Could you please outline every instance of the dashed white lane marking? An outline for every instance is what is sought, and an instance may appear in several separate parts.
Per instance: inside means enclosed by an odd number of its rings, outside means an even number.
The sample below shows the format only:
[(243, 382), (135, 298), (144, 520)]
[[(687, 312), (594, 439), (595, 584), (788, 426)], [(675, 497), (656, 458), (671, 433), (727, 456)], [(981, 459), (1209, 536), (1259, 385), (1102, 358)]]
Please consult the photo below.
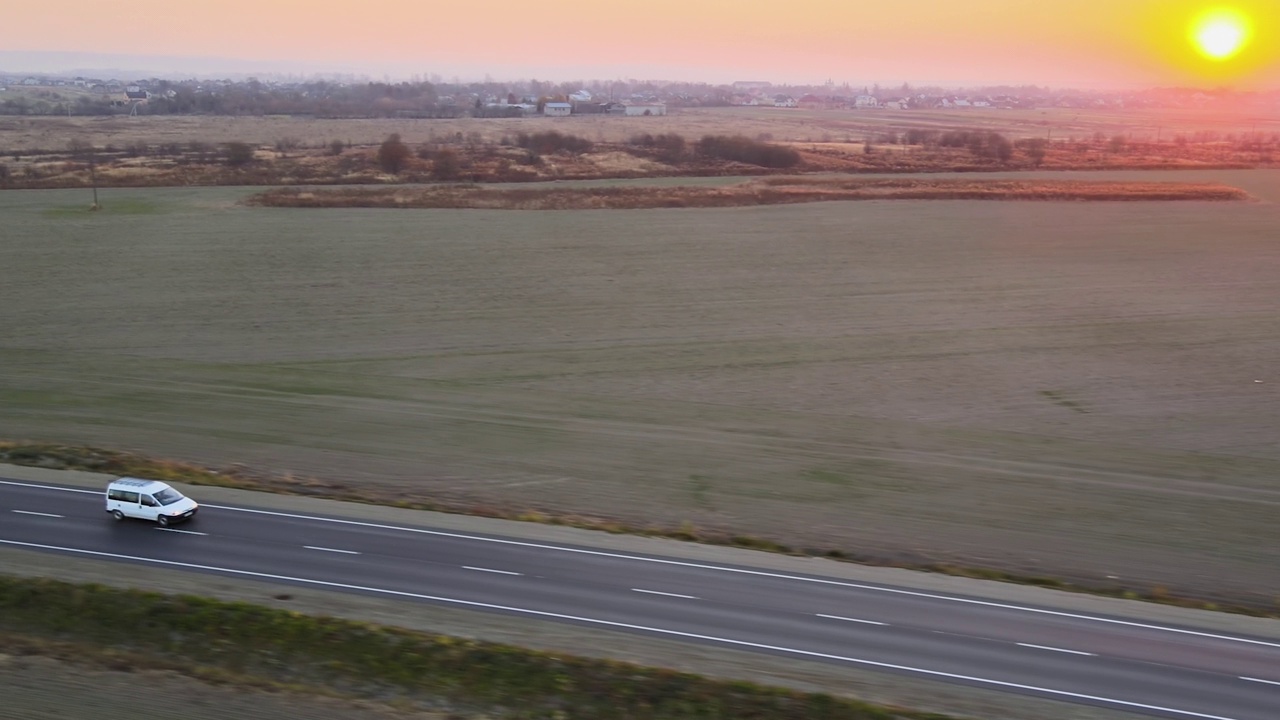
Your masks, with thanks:
[(817, 617), (836, 620), (865, 624), (881, 626), (886, 626), (889, 624), (883, 622), (846, 617), (823, 614), (816, 614)]
[(335, 553), (344, 554), (357, 555), (361, 554), (360, 552), (341, 549), (337, 549), (315, 546), (302, 546), (306, 549)]
[(1280, 686), (1280, 682), (1261, 679), (1249, 677), (1241, 676), (1240, 677), (1241, 680), (1266, 684)]
[(540, 610), (345, 583), (259, 572), (138, 556), (132, 556), (78, 548), (0, 539), (0, 544), (73, 553), (90, 556), (129, 560), (173, 567), (178, 567), (357, 591), (522, 614), (531, 616), (595, 624), (600, 626), (631, 630), (783, 653), (943, 678), (978, 683), (991, 686), (1030, 691), (1058, 697), (1099, 702), (1205, 720), (1236, 720), (1227, 717), (1107, 697), (928, 669), (866, 659), (715, 636)]
[(774, 572), (722, 566), (687, 561), (631, 555), (623, 553), (558, 546), (533, 542), (478, 536), (461, 533), (393, 525), (228, 506), (204, 506), (233, 511), (382, 529), (467, 540), (650, 563), (841, 587), (1009, 610), (1166, 632), (1255, 645), (1280, 648), (1280, 643), (1202, 631), (1026, 606), (1000, 602), (943, 595), (927, 592), (822, 578), (800, 576)]
[(686, 599), (698, 599), (697, 597), (688, 595), (665, 592), (635, 588), (630, 589), (635, 592), (679, 598)]
[(469, 566), (463, 566), (463, 569), (500, 574), (518, 576), (522, 576), (522, 573), (517, 572), (494, 569)]
[[(915, 597), (1095, 622), (1268, 647), (1280, 648), (1280, 642), (1262, 640), (1190, 629), (1158, 625), (1136, 621), (1105, 617), (970, 598), (942, 595), (934, 593), (823, 578), (800, 576), (767, 571), (713, 565), (679, 560), (631, 555), (606, 551), (557, 546), (533, 542), (478, 536), (461, 533), (325, 517), (219, 505), (202, 505), (207, 508), (331, 523), (525, 547), (667, 565), (818, 584)], [(87, 490), (4, 480), (0, 480), (0, 484), (57, 491), (101, 495), (101, 491)]]
[(162, 527), (157, 527), (156, 530), (183, 534), (187, 534), (201, 536), (207, 536), (208, 533), (170, 528)]
[(1042, 650), (1064, 653), (1094, 657), (1096, 654), (1087, 652), (1039, 645), (1024, 643), (1016, 643), (1017, 646)]
[(12, 510), (12, 512), (20, 514), (36, 516), (56, 518), (63, 518), (63, 515), (33, 511), (17, 510)]

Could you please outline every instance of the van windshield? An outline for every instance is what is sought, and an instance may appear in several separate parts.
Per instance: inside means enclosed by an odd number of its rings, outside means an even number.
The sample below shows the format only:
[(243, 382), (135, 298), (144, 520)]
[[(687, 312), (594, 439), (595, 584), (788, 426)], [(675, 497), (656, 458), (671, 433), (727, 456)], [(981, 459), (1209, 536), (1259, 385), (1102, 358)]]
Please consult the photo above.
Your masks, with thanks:
[(185, 497), (180, 493), (170, 488), (167, 488), (154, 493), (154, 497), (162, 506), (168, 506), (181, 500)]

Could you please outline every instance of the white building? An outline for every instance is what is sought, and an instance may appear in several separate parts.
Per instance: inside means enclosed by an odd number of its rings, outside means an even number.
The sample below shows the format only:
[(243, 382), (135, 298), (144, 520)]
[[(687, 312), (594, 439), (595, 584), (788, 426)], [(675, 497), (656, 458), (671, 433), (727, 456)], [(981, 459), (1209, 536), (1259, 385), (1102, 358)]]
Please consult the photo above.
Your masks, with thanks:
[(569, 116), (572, 111), (572, 104), (565, 102), (549, 102), (544, 105), (544, 115), (558, 117)]
[(666, 105), (661, 103), (636, 103), (634, 104), (626, 104), (624, 114), (628, 116), (658, 116), (667, 114)]

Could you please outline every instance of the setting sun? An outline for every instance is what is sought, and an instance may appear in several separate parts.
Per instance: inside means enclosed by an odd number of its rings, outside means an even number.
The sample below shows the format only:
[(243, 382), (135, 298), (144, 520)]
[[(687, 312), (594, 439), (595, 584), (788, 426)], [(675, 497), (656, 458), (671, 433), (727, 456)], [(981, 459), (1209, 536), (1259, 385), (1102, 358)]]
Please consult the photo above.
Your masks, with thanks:
[(1250, 40), (1250, 23), (1248, 18), (1238, 11), (1230, 9), (1215, 9), (1204, 13), (1195, 19), (1191, 27), (1191, 40), (1202, 55), (1213, 60), (1227, 60), (1239, 53)]

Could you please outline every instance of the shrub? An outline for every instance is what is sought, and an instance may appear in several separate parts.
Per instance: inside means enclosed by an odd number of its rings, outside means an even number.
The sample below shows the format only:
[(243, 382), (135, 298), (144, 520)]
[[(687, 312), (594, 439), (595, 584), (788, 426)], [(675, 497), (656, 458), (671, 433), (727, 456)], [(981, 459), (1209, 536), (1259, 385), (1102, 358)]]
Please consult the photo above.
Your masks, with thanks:
[(630, 140), (630, 144), (652, 150), (656, 156), (664, 160), (673, 161), (680, 159), (686, 154), (687, 144), (684, 137), (675, 133), (665, 133), (656, 135), (646, 133), (633, 136)]
[(795, 167), (801, 160), (799, 153), (792, 148), (761, 142), (742, 136), (720, 136), (706, 135), (697, 144), (698, 153), (708, 157), (776, 169)]
[(458, 178), (461, 171), (461, 165), (458, 155), (453, 151), (446, 148), (435, 153), (432, 159), (432, 177), (438, 180), (454, 180)]
[(380, 168), (390, 174), (399, 174), (407, 166), (412, 153), (410, 149), (401, 139), (399, 134), (393, 133), (380, 145), (377, 155), (377, 161)]
[(294, 137), (285, 137), (277, 140), (275, 144), (276, 150), (282, 154), (282, 155), (299, 148), (303, 145), (301, 139)]
[(993, 132), (963, 131), (951, 131), (940, 135), (939, 144), (944, 147), (965, 147), (976, 157), (999, 160), (1004, 163), (1013, 157), (1013, 144), (1001, 134)]
[(935, 131), (919, 129), (911, 129), (906, 131), (902, 138), (906, 145), (924, 145), (938, 142), (939, 138), (939, 133)]
[(335, 139), (328, 144), (328, 153), (333, 156), (338, 156), (342, 154), (345, 148), (343, 141)]
[(1040, 166), (1043, 162), (1046, 156), (1048, 143), (1045, 138), (1030, 138), (1018, 141), (1017, 145), (1027, 156), (1036, 167)]
[(233, 141), (226, 144), (224, 149), (226, 162), (229, 166), (236, 167), (240, 167), (246, 165), (252, 161), (254, 156), (254, 152), (253, 147), (248, 144), (243, 142)]
[(575, 135), (561, 133), (556, 131), (549, 131), (537, 133), (519, 133), (516, 138), (516, 145), (538, 154), (548, 154), (558, 152), (567, 152), (577, 154), (588, 152), (592, 149), (593, 145), (589, 140)]

